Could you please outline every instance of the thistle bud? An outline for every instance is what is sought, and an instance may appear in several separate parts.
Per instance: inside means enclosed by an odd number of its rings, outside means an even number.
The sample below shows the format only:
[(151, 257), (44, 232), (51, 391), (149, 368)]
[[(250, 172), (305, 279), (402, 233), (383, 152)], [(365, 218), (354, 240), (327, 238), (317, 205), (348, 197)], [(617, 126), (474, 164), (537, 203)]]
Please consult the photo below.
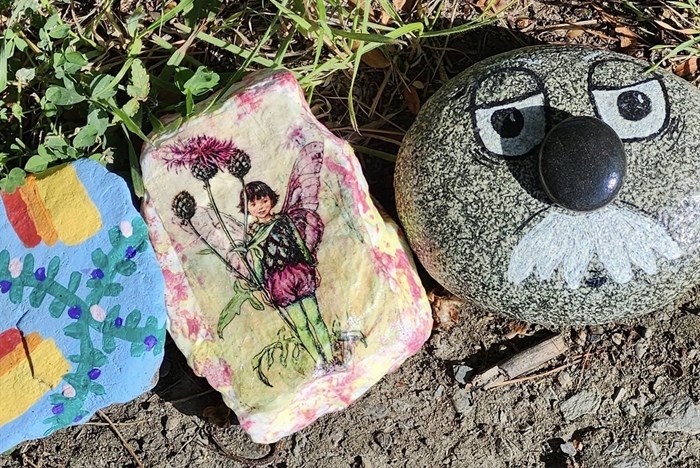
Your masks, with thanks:
[(216, 164), (203, 159), (200, 159), (193, 162), (190, 169), (193, 176), (197, 179), (201, 181), (206, 182), (213, 178), (218, 172), (218, 168)]
[(182, 191), (174, 197), (172, 204), (172, 210), (177, 217), (184, 221), (188, 221), (192, 219), (196, 212), (196, 203), (194, 198), (188, 191)]
[(227, 168), (230, 173), (236, 178), (241, 179), (246, 175), (247, 175), (251, 168), (251, 160), (249, 155), (243, 151), (239, 149), (235, 149), (228, 163)]

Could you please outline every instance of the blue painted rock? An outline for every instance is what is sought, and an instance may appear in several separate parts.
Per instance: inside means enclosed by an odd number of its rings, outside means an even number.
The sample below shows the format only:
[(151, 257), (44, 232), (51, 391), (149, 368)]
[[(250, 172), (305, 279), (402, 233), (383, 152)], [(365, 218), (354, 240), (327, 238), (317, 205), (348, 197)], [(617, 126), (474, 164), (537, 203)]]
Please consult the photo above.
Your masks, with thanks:
[(114, 403), (127, 402), (154, 386), (162, 359), (165, 334), (164, 282), (149, 241), (144, 221), (132, 205), (130, 193), (125, 183), (95, 162), (86, 160), (59, 167), (28, 179), (15, 193), (2, 193), (0, 207), (0, 380), (0, 453), (25, 440), (43, 437), (58, 429), (87, 421), (95, 411)]
[(143, 152), (142, 165), (147, 194), (144, 211), (154, 245), (166, 277), (170, 333), (194, 369), (220, 391), (254, 441), (269, 443), (300, 429), (324, 414), (347, 407), (381, 378), (418, 350), (430, 334), (432, 322), (429, 304), (397, 226), (373, 205), (359, 164), (348, 144), (337, 138), (315, 120), (296, 81), (288, 71), (255, 76), (208, 111), (152, 137), (154, 145)]
[(647, 72), (649, 64), (623, 55), (580, 47), (543, 46), (519, 50), (482, 61), (448, 83), (427, 102), (403, 142), (396, 168), (396, 195), (398, 211), (412, 246), (429, 273), (451, 292), (487, 308), (531, 323), (584, 324), (608, 322), (648, 313), (678, 302), (700, 279), (700, 92), (684, 80), (663, 71)]

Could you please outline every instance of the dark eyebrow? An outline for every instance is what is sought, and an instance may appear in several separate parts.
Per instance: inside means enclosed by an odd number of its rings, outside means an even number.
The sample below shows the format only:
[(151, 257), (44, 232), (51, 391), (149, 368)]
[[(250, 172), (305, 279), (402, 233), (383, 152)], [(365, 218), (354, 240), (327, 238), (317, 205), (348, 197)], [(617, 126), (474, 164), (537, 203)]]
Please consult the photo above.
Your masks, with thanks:
[[(491, 107), (498, 105), (507, 104), (511, 102), (516, 102), (528, 97), (543, 93), (546, 91), (544, 80), (532, 70), (521, 66), (510, 66), (498, 68), (488, 73), (476, 81), (472, 86), (470, 104), (470, 109), (475, 109), (485, 107)], [(537, 86), (537, 90), (529, 94), (525, 94), (512, 98), (480, 104), (476, 104), (476, 94), (486, 80), (501, 74), (511, 74), (515, 72), (521, 72), (533, 78)]]
[(589, 79), (589, 89), (594, 90), (619, 90), (636, 86), (646, 83), (654, 81), (662, 81), (662, 76), (656, 75), (651, 76), (646, 79), (631, 84), (625, 85), (620, 85), (616, 86), (610, 85), (597, 85), (590, 83), (591, 80)]

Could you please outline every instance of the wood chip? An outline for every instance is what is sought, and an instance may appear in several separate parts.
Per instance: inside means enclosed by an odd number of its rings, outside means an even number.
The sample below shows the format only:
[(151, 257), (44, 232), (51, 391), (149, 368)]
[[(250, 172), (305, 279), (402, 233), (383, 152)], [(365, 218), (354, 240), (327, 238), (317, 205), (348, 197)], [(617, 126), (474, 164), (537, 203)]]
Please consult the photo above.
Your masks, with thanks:
[(375, 49), (363, 54), (361, 58), (362, 62), (372, 68), (378, 69), (382, 69), (390, 67), (391, 63), (382, 52), (378, 49)]
[(421, 106), (420, 99), (417, 92), (416, 88), (410, 85), (403, 88), (402, 92), (408, 108), (413, 115), (417, 115), (419, 111)]
[(626, 26), (619, 26), (615, 28), (615, 31), (619, 37), (620, 41), (620, 48), (628, 48), (638, 42), (639, 36)]
[(486, 391), (490, 388), (496, 387), (507, 379), (512, 379), (532, 372), (551, 360), (561, 355), (567, 351), (568, 347), (562, 335), (557, 335), (545, 340), (531, 348), (525, 350), (501, 363), (488, 369), (473, 378), (470, 384), (472, 388), (483, 387)]
[(431, 305), (434, 322), (433, 328), (436, 329), (448, 330), (454, 327), (459, 321), (459, 312), (462, 302), (457, 297), (445, 292), (433, 290), (428, 294), (428, 298)]
[(684, 78), (693, 76), (697, 74), (700, 69), (700, 58), (696, 57), (692, 57), (687, 59), (675, 66), (673, 70), (675, 74)]

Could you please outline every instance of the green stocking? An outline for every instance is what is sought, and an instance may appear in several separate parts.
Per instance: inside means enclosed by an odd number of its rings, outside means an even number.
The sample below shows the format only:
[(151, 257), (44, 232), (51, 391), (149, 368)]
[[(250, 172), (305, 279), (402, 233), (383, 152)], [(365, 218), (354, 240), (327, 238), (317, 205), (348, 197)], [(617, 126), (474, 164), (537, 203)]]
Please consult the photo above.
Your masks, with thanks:
[(323, 359), (318, 348), (316, 346), (315, 339), (309, 328), (309, 322), (300, 301), (299, 301), (289, 305), (285, 308), (296, 329), (296, 332), (304, 347), (309, 353), (316, 363), (321, 363)]
[(328, 363), (332, 362), (333, 356), (331, 338), (327, 327), (320, 313), (317, 301), (315, 296), (311, 296), (303, 299), (301, 302), (302, 307), (308, 320), (325, 359)]

